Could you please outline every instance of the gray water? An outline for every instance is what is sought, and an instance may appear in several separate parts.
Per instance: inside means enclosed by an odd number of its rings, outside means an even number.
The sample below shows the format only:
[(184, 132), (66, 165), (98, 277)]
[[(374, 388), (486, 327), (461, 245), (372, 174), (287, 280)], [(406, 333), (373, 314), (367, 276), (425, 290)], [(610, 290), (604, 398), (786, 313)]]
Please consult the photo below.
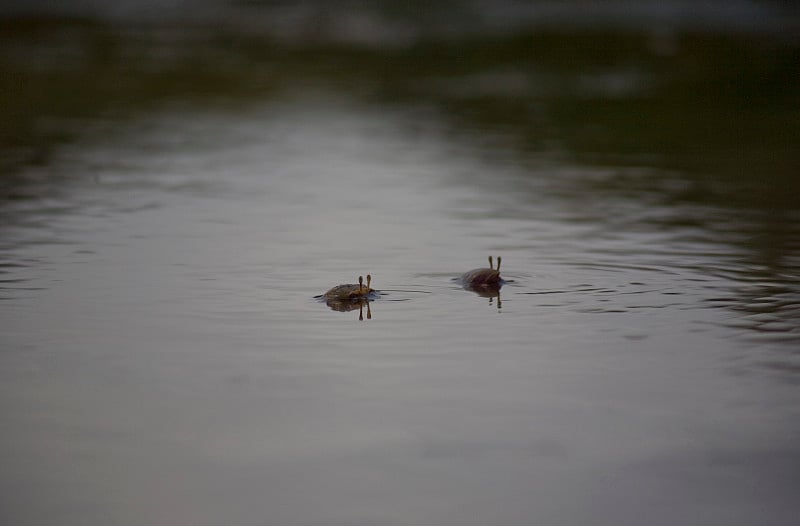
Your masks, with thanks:
[[(780, 125), (768, 146), (713, 137), (697, 148), (694, 110), (686, 110), (672, 136), (663, 110), (658, 132), (675, 139), (689, 133), (692, 146), (630, 134), (616, 126), (597, 136), (603, 112), (568, 117), (534, 132), (497, 107), (468, 102), (430, 78), (409, 96), (378, 97), (305, 79), (280, 93), (238, 100), (166, 101), (123, 115), (102, 111), (55, 122), (69, 139), (4, 147), (4, 160), (41, 152), (7, 170), (0, 214), (0, 420), (0, 523), (12, 525), (71, 524), (270, 525), (675, 525), (797, 524), (800, 481), (800, 277), (800, 220), (793, 169), (797, 148), (784, 149)], [(333, 311), (313, 296), (369, 273), (381, 295), (365, 313)], [(502, 256), (505, 284), (498, 299), (463, 290), (452, 278), (486, 263), (487, 255)], [(641, 89), (642, 71), (625, 68), (580, 79), (593, 90)], [(496, 72), (459, 87), (503, 90), (519, 84)], [(777, 112), (769, 106), (746, 122), (775, 122)], [(710, 105), (702, 117), (720, 125), (726, 111)], [(419, 93), (427, 89), (450, 92), (445, 103)], [(578, 107), (586, 93), (569, 95)]]
[[(9, 524), (488, 524), (554, 523), (575, 524), (790, 524), (796, 517), (798, 472), (797, 281), (768, 280), (737, 241), (758, 221), (721, 209), (659, 204), (656, 199), (613, 198), (586, 189), (623, 176), (634, 183), (650, 174), (573, 166), (543, 159), (522, 168), (480, 156), (487, 145), (449, 138), (419, 119), (342, 101), (334, 105), (298, 99), (235, 113), (167, 114), (144, 119), (89, 145), (66, 148), (57, 161), (66, 180), (59, 191), (33, 202), (11, 203), (16, 222), (2, 227), (6, 250), (3, 297), (3, 512)], [(378, 289), (393, 289), (371, 304), (371, 320), (330, 310), (311, 296), (370, 271)], [(450, 278), (483, 262), (487, 254), (503, 255), (506, 280), (500, 303), (460, 289)], [(679, 219), (701, 215), (708, 224), (682, 225)]]

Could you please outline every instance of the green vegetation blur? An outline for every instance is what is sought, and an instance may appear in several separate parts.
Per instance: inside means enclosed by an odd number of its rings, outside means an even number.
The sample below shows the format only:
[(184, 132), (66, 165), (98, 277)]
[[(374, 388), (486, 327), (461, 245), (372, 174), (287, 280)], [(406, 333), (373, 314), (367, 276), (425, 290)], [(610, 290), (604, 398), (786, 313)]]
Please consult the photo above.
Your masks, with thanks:
[[(0, 175), (15, 173), (29, 165), (45, 164), (58, 146), (83, 135), (97, 123), (113, 124), (166, 106), (191, 109), (238, 107), (268, 102), (307, 91), (333, 98), (342, 96), (395, 108), (432, 107), (455, 133), (494, 134), (521, 157), (540, 154), (593, 165), (636, 166), (679, 171), (695, 178), (699, 200), (719, 198), (746, 206), (796, 210), (800, 205), (800, 42), (793, 30), (699, 27), (660, 27), (656, 24), (508, 24), (498, 28), (464, 29), (465, 13), (437, 8), (434, 23), (422, 12), (394, 12), (391, 3), (381, 3), (380, 25), (358, 10), (343, 21), (327, 12), (300, 23), (279, 11), (252, 10), (253, 15), (227, 20), (166, 20), (125, 21), (73, 16), (5, 16), (0, 21)], [(737, 192), (704, 191), (733, 184)], [(451, 18), (463, 30), (447, 30)]]

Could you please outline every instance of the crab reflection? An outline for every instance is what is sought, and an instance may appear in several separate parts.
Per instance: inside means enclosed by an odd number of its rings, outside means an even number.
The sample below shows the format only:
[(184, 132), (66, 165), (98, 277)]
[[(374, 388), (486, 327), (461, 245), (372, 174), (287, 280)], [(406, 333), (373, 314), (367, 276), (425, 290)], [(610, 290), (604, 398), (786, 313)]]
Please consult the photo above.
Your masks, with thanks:
[(502, 283), (498, 284), (467, 285), (464, 285), (464, 289), (473, 292), (482, 297), (489, 298), (489, 304), (491, 305), (496, 298), (496, 304), (498, 310), (502, 308), (502, 304), (500, 292), (502, 287)]
[(356, 298), (354, 299), (326, 299), (325, 304), (332, 310), (340, 312), (349, 312), (358, 309), (359, 311), (359, 320), (363, 322), (365, 307), (366, 309), (366, 319), (372, 319), (370, 300), (365, 298)]

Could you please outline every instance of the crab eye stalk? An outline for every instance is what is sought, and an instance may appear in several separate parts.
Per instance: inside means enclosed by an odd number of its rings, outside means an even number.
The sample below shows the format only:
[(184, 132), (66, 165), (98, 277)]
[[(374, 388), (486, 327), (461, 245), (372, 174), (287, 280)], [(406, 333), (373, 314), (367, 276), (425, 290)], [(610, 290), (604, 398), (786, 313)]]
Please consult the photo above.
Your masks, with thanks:
[(489, 265), (490, 269), (493, 269), (493, 259), (491, 255), (488, 257)]
[(500, 271), (500, 267), (502, 259), (502, 257), (500, 256), (498, 256), (497, 261), (497, 269), (495, 269), (499, 272)]
[(367, 293), (369, 293), (370, 289), (371, 279), (371, 275), (369, 274), (367, 274)]
[(359, 293), (361, 293), (363, 289), (363, 276), (359, 276), (358, 280), (359, 282)]

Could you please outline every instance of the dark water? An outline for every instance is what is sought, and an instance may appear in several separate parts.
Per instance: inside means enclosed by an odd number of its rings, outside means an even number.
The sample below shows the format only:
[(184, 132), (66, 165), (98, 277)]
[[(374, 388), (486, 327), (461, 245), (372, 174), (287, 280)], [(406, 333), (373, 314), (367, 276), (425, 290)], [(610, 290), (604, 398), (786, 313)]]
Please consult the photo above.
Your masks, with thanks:
[[(750, 5), (759, 25), (727, 10), (724, 27), (677, 26), (671, 33), (643, 28), (519, 29), (505, 10), (494, 11), (494, 27), (477, 31), (466, 14), (456, 35), (388, 10), (395, 45), (363, 36), (386, 35), (363, 11), (355, 45), (333, 30), (351, 19), (294, 13), (287, 34), (235, 22), (236, 31), (77, 19), (10, 18), (3, 23), (0, 223), (0, 402), (1, 434), (0, 521), (4, 524), (480, 525), (559, 524), (796, 524), (800, 473), (800, 206), (797, 49), (792, 18), (762, 2)], [(312, 297), (370, 272), (381, 294), (367, 313), (334, 311)], [(488, 255), (502, 255), (505, 284), (498, 299), (463, 290), (451, 278), (485, 263)]]

